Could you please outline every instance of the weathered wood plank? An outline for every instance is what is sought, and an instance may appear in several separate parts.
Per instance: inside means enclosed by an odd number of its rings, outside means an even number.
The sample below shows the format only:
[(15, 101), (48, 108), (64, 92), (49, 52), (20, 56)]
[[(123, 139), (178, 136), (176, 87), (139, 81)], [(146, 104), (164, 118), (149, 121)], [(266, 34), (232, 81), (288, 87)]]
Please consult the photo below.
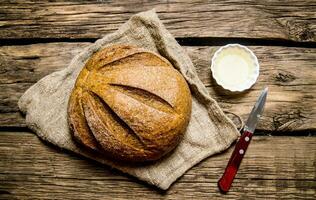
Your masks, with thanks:
[(255, 137), (244, 159), (230, 192), (226, 195), (220, 194), (217, 188), (217, 180), (223, 172), (233, 148), (222, 154), (211, 157), (191, 169), (182, 177), (166, 192), (159, 191), (119, 172), (97, 163), (51, 146), (44, 145), (34, 134), (22, 132), (18, 133), (0, 132), (0, 198), (19, 199), (32, 199), (36, 198), (43, 199), (54, 197), (54, 199), (94, 199), (98, 198), (107, 199), (126, 199), (130, 198), (143, 199), (190, 199), (194, 198), (203, 199), (217, 198), (234, 199), (262, 198), (285, 199), (315, 199), (316, 184), (316, 168), (315, 164), (316, 154), (316, 137)]
[(77, 54), (86, 46), (91, 43), (52, 43), (50, 44), (42, 44), (19, 46), (6, 46), (0, 47), (0, 114), (0, 127), (25, 127), (25, 121), (23, 117), (19, 112), (17, 105), (17, 101), (24, 92), (28, 88), (41, 78), (48, 74), (66, 67), (73, 57)]
[(264, 113), (258, 125), (258, 129), (266, 131), (276, 131), (281, 132), (307, 130), (316, 130), (316, 61), (316, 49), (276, 47), (254, 47), (250, 47), (258, 57), (260, 65), (260, 75), (256, 83), (251, 90), (241, 94), (232, 95), (232, 94), (223, 90), (211, 77), (210, 65), (212, 56), (219, 47), (185, 47), (191, 57), (197, 69), (199, 77), (208, 88), (210, 93), (220, 104), (223, 109), (230, 111), (239, 115), (246, 120), (250, 111), (260, 92), (265, 86), (269, 86), (269, 93)]
[(0, 39), (17, 38), (98, 38), (103, 35), (114, 31), (131, 16), (138, 12), (155, 8), (163, 22), (175, 37), (226, 37), (272, 39), (276, 39), (298, 41), (316, 41), (316, 5), (315, 1), (301, 1), (297, 0), (285, 1), (271, 0), (238, 1), (234, 0), (214, 1), (188, 1), (184, 2), (172, 1), (143, 1), (137, 2), (129, 0), (127, 1), (106, 1), (108, 0), (71, 2), (67, 1), (57, 2), (35, 1), (3, 1), (0, 6)]
[[(264, 47), (252, 46), (251, 48), (257, 55), (261, 65), (261, 73), (258, 81), (254, 87), (247, 92), (237, 95), (233, 95), (223, 91), (211, 78), (210, 64), (211, 56), (218, 47), (184, 47), (191, 57), (203, 82), (208, 88), (210, 93), (219, 103), (224, 110), (231, 111), (241, 116), (245, 119), (250, 111), (261, 89), (267, 85), (270, 89), (266, 110), (260, 123), (258, 128), (265, 131), (293, 131), (316, 130), (316, 104), (315, 100), (316, 96), (316, 49), (306, 48)], [(73, 56), (90, 43), (50, 43), (48, 44), (40, 44), (16, 46), (6, 46), (0, 47), (0, 126), (26, 126), (22, 117), (18, 112), (17, 101), (25, 90), (42, 77), (52, 72), (67, 66)]]

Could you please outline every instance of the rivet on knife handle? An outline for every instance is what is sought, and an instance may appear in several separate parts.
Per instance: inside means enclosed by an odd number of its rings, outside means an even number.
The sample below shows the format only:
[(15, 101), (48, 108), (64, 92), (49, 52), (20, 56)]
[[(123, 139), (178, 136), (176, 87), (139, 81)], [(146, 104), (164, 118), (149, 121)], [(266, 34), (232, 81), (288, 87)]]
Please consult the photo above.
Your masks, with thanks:
[(223, 175), (219, 181), (218, 180), (218, 185), (221, 191), (224, 192), (228, 192), (234, 179), (235, 175), (236, 175), (241, 162), (243, 157), (245, 154), (248, 146), (253, 134), (251, 132), (245, 131), (247, 132), (244, 132), (236, 145), (234, 150)]

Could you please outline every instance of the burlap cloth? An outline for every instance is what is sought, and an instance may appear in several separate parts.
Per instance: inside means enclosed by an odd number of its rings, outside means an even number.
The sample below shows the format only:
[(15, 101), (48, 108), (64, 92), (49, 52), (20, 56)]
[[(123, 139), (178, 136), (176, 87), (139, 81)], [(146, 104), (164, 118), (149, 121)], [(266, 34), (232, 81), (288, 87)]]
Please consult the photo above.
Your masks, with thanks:
[[(72, 60), (68, 67), (63, 70), (50, 74), (39, 81), (25, 92), (18, 102), (19, 107), (22, 112), (26, 113), (26, 120), (27, 126), (35, 132), (40, 138), (60, 147), (69, 150), (113, 167), (158, 187), (162, 189), (168, 189), (173, 182), (190, 168), (208, 156), (218, 153), (228, 148), (234, 140), (238, 137), (239, 133), (234, 125), (224, 114), (219, 107), (215, 100), (210, 97), (205, 87), (198, 77), (190, 58), (164, 26), (158, 18), (154, 10), (152, 10), (134, 15), (114, 33), (105, 36), (86, 48)], [(107, 46), (118, 43), (135, 45), (158, 53), (169, 60), (175, 68), (179, 70), (185, 78), (190, 86), (193, 97), (191, 119), (184, 137), (179, 145), (173, 153), (153, 164), (140, 166), (126, 166), (113, 162), (79, 147), (72, 139), (70, 131), (67, 122), (67, 106), (69, 97), (77, 76), (87, 60), (92, 54), (101, 48)]]

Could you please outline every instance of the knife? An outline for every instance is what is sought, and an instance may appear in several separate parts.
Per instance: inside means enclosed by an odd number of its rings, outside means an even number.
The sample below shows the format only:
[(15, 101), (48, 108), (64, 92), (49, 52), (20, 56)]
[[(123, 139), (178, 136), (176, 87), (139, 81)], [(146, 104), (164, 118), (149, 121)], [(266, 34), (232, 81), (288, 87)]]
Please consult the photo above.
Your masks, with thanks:
[(224, 173), (222, 177), (218, 180), (218, 185), (221, 191), (225, 193), (228, 192), (234, 179), (235, 175), (236, 175), (241, 162), (246, 152), (248, 146), (250, 142), (259, 119), (260, 118), (263, 111), (267, 96), (268, 90), (267, 86), (261, 93), (250, 114), (243, 130), (243, 133), (240, 138), (236, 144), (235, 148), (228, 163)]

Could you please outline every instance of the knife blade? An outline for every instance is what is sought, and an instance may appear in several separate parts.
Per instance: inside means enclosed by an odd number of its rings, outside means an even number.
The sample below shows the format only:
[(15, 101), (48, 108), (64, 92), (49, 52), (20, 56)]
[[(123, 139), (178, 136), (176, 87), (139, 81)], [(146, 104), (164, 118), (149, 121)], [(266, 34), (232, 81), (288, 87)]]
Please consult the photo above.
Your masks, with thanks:
[(223, 176), (219, 179), (218, 184), (220, 190), (225, 193), (228, 192), (234, 179), (236, 175), (241, 162), (245, 154), (254, 132), (257, 124), (263, 112), (268, 92), (268, 88), (266, 87), (261, 93), (252, 110), (248, 117), (247, 121), (243, 130), (243, 133), (237, 143), (225, 170)]

